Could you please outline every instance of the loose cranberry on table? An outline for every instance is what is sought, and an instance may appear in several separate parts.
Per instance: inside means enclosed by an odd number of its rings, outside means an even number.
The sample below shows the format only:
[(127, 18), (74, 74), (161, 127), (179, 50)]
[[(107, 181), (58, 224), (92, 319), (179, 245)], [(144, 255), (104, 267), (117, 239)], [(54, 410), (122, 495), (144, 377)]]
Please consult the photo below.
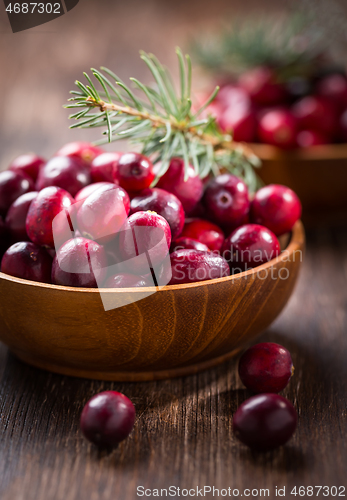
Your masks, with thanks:
[(124, 189), (113, 184), (107, 184), (97, 189), (88, 196), (79, 207), (77, 213), (77, 223), (78, 229), (83, 236), (92, 239), (105, 243), (113, 239), (126, 221), (130, 206), (130, 201), (128, 196)]
[(117, 274), (109, 277), (104, 284), (103, 288), (122, 288), (143, 287), (150, 286), (142, 276), (137, 276), (133, 274), (124, 273), (122, 274)]
[(153, 212), (147, 211), (145, 212), (137, 212), (130, 216), (124, 228), (119, 235), (120, 253), (124, 262), (124, 266), (129, 268), (130, 272), (137, 274), (147, 273), (149, 267), (155, 268), (161, 264), (169, 252), (171, 241), (171, 231), (168, 222), (161, 216)]
[(173, 194), (159, 188), (152, 188), (154, 189), (147, 188), (131, 200), (130, 215), (140, 211), (153, 211), (165, 218), (170, 226), (172, 239), (177, 238), (181, 233), (184, 225), (185, 217), (184, 211), (180, 200)]
[(48, 186), (56, 186), (64, 189), (74, 196), (84, 187), (91, 183), (90, 168), (83, 162), (79, 159), (61, 156), (51, 158), (40, 171), (37, 179), (36, 186), (37, 192)]
[(104, 280), (106, 275), (107, 261), (106, 253), (103, 247), (94, 241), (84, 238), (78, 237), (66, 241), (57, 251), (53, 261), (52, 272), (52, 280), (53, 284), (75, 287), (96, 288)]
[(235, 176), (230, 174), (224, 174), (218, 176), (210, 181), (207, 185), (204, 195), (203, 201), (208, 217), (219, 226), (227, 230), (231, 230), (245, 222), (248, 216), (250, 205), (248, 190), (247, 186), (242, 180)]
[(246, 270), (263, 264), (280, 255), (281, 251), (280, 245), (276, 236), (270, 230), (263, 226), (255, 224), (246, 224), (233, 231), (226, 239), (222, 248), (222, 254), (227, 261), (230, 262), (232, 273), (240, 270)]
[(296, 146), (297, 126), (297, 120), (290, 111), (283, 109), (275, 109), (263, 112), (259, 118), (258, 129), (257, 133), (259, 138), (262, 142), (286, 149), (292, 148)]
[(214, 251), (220, 250), (224, 242), (225, 236), (222, 230), (216, 225), (208, 221), (200, 219), (195, 219), (191, 221), (186, 223), (183, 229), (182, 233), (182, 237), (190, 238), (198, 241), (203, 244), (207, 246), (209, 250)]
[(59, 156), (70, 157), (79, 160), (81, 160), (89, 165), (96, 157), (104, 152), (101, 148), (94, 146), (87, 142), (82, 142), (78, 141), (76, 142), (72, 142), (65, 145), (56, 152), (55, 156)]
[(39, 172), (41, 168), (46, 162), (43, 158), (33, 153), (24, 154), (19, 156), (13, 160), (9, 167), (10, 170), (20, 172), (25, 174), (30, 177), (36, 182)]
[(292, 437), (297, 425), (297, 414), (294, 407), (288, 400), (277, 394), (262, 394), (253, 397), (245, 401), (237, 410), (233, 418), (233, 430), (235, 435), (240, 441), (254, 450), (263, 452), (272, 450), (283, 445)]
[(295, 193), (289, 188), (285, 186), (275, 184), (271, 184), (258, 190), (252, 202), (251, 211), (251, 218), (252, 222), (266, 226), (278, 236), (290, 231), (301, 215), (301, 204), (299, 199)]
[(283, 390), (288, 384), (294, 372), (294, 368), (291, 356), (288, 350), (279, 344), (268, 342), (266, 343), (260, 343), (249, 348), (242, 356), (239, 362), (239, 374), (243, 384), (250, 390), (256, 393), (277, 393)]
[(254, 112), (251, 108), (243, 107), (244, 106), (234, 107), (232, 106), (225, 109), (217, 118), (217, 122), (222, 131), (225, 133), (231, 134), (234, 141), (239, 142), (254, 142), (256, 133), (256, 117)]
[(16, 172), (11, 170), (7, 170), (0, 173), (0, 215), (5, 215), (7, 211), (14, 201), (20, 196), (35, 189), (34, 181), (30, 177), (20, 172)]
[(49, 283), (51, 282), (51, 277), (52, 259), (46, 251), (45, 249), (31, 242), (18, 242), (11, 246), (5, 253), (1, 262), (1, 272), (15, 277), (38, 282)]
[(96, 182), (88, 185), (80, 190), (74, 197), (76, 202), (80, 202), (85, 200), (88, 196), (101, 187), (106, 186), (110, 187), (111, 188), (115, 188), (115, 184), (112, 182), (108, 182), (104, 181), (106, 182)]
[[(32, 202), (29, 208), (26, 220), (26, 230), (30, 240), (39, 245), (42, 245), (54, 248), (54, 241), (52, 224), (57, 215), (63, 213), (63, 215), (71, 210), (74, 200), (68, 192), (58, 187), (51, 186), (41, 190)], [(71, 238), (71, 229), (63, 223), (61, 229), (58, 227), (55, 228), (55, 238), (64, 241)]]
[(332, 102), (325, 98), (317, 96), (307, 96), (295, 103), (292, 108), (292, 112), (296, 119), (297, 120), (298, 128), (302, 130), (317, 130), (330, 137), (333, 136), (337, 128), (337, 118), (335, 106)]
[(177, 250), (186, 249), (190, 249), (209, 252), (208, 251), (210, 250), (207, 245), (195, 239), (183, 236), (179, 238), (172, 242), (171, 249), (170, 248), (171, 253)]
[(300, 148), (308, 148), (314, 146), (326, 144), (330, 143), (330, 138), (318, 131), (312, 130), (303, 130), (298, 133), (297, 138), (297, 143)]
[(91, 164), (91, 174), (92, 182), (104, 182), (102, 181), (110, 182), (114, 182), (114, 172), (117, 167), (118, 161), (122, 153), (118, 152), (105, 152), (95, 157)]
[[(181, 202), (185, 212), (188, 216), (193, 211), (203, 195), (203, 185), (202, 181), (198, 175), (197, 176), (194, 169), (190, 164), (188, 170), (188, 176), (186, 181), (185, 178), (184, 160), (180, 158), (173, 158), (167, 171), (159, 180), (156, 186), (174, 194)], [(155, 167), (159, 168), (161, 166), (159, 165)]]
[(226, 260), (219, 255), (212, 252), (205, 252), (194, 250), (188, 250), (184, 249), (173, 252), (170, 257), (171, 261), (172, 277), (169, 284), (171, 285), (198, 282), (229, 276), (230, 272), (229, 266)]
[(22, 195), (13, 202), (8, 211), (6, 217), (6, 224), (11, 234), (11, 238), (13, 242), (22, 241), (27, 241), (29, 238), (27, 234), (26, 227), (26, 220), (29, 208), (32, 202), (38, 194), (38, 192), (32, 191)]
[(113, 391), (106, 391), (93, 396), (85, 406), (82, 412), (80, 422), (82, 432), (87, 439), (99, 447), (111, 448), (115, 447), (122, 441), (127, 438), (134, 426), (135, 420), (135, 409), (131, 401), (123, 394)]
[(283, 103), (287, 97), (287, 93), (284, 85), (278, 82), (276, 75), (272, 69), (265, 67), (257, 67), (244, 72), (239, 79), (239, 85), (246, 90), (252, 101), (256, 104), (269, 106)]
[(121, 155), (115, 168), (113, 173), (115, 182), (116, 182), (127, 191), (132, 192), (137, 192), (149, 187), (155, 178), (152, 162), (146, 157), (138, 153), (126, 153)]

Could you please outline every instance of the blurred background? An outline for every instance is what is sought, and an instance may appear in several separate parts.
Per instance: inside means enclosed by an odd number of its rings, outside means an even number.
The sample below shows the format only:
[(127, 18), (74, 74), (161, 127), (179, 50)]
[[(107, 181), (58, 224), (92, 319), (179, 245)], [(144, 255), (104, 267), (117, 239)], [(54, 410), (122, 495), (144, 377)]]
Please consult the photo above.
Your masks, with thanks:
[[(304, 7), (315, 11), (317, 20), (327, 32), (327, 45), (333, 37), (344, 37), (347, 14), (346, 1), (291, 1), (265, 0), (261, 2), (261, 11), (257, 0), (177, 0), (173, 1), (151, 0), (80, 0), (79, 4), (67, 14), (49, 23), (27, 31), (12, 34), (4, 9), (0, 9), (0, 63), (1, 67), (0, 86), (0, 106), (1, 112), (0, 135), (0, 169), (4, 169), (15, 156), (21, 153), (34, 151), (44, 156), (50, 156), (65, 142), (84, 138), (90, 140), (99, 138), (100, 131), (69, 131), (68, 112), (62, 108), (76, 79), (81, 79), (83, 71), (104, 65), (112, 69), (125, 79), (131, 75), (148, 82), (148, 73), (138, 54), (140, 49), (153, 52), (176, 74), (176, 58), (174, 49), (178, 45), (187, 50), (192, 39), (198, 37), (202, 39), (218, 31), (231, 20), (239, 16), (247, 18), (250, 14), (273, 14), (284, 17), (288, 11)], [(195, 74), (195, 85), (199, 88), (201, 73), (198, 69)]]

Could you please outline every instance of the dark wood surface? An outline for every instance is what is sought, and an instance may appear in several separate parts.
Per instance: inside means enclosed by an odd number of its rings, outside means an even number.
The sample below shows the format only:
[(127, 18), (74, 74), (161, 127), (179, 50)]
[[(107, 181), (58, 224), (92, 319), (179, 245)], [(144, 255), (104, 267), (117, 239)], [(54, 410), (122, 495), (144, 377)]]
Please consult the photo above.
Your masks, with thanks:
[[(277, 451), (263, 455), (253, 453), (234, 439), (232, 432), (232, 416), (239, 404), (251, 395), (243, 387), (238, 377), (236, 360), (213, 370), (190, 377), (153, 383), (104, 383), (55, 375), (32, 368), (18, 361), (2, 347), (0, 351), (0, 500), (91, 500), (104, 499), (131, 500), (136, 498), (136, 487), (142, 485), (148, 488), (167, 488), (171, 485), (186, 488), (209, 485), (219, 488), (269, 488), (273, 499), (275, 486), (282, 487), (327, 485), (346, 486), (347, 440), (347, 294), (347, 229), (311, 233), (304, 266), (297, 289), (285, 311), (261, 339), (279, 342), (291, 350), (296, 370), (294, 378), (284, 393), (294, 404), (299, 414), (298, 429), (290, 443)], [(112, 389), (123, 392), (135, 402), (137, 413), (136, 425), (129, 439), (111, 453), (100, 452), (84, 440), (79, 430), (79, 418), (83, 405), (93, 394), (106, 389)]]

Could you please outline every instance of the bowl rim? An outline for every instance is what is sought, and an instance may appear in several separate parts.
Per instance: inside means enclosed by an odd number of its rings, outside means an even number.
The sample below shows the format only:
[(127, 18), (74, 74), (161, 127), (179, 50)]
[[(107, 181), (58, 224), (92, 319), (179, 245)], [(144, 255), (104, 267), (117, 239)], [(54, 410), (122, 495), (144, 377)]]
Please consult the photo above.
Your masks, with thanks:
[[(244, 272), (237, 274), (215, 279), (195, 282), (186, 284), (168, 285), (158, 289), (156, 293), (200, 287), (230, 281), (238, 280), (258, 273), (263, 270), (266, 270), (279, 263), (282, 262), (296, 251), (304, 246), (305, 236), (303, 225), (301, 221), (297, 221), (290, 233), (290, 238), (286, 247), (279, 256), (271, 260), (266, 263)], [(99, 293), (102, 289), (102, 293), (137, 293), (152, 292), (154, 287), (113, 288), (91, 288), (71, 287), (44, 283), (27, 280), (11, 276), (4, 273), (0, 272), (0, 281), (3, 280), (24, 285), (31, 287), (42, 288), (69, 292), (94, 293)]]
[(335, 144), (328, 144), (312, 146), (308, 148), (297, 148), (290, 150), (286, 150), (270, 144), (252, 143), (247, 143), (247, 145), (260, 160), (284, 160), (288, 161), (297, 160), (314, 160), (318, 161), (327, 160), (339, 160), (343, 159), (347, 160), (347, 143)]

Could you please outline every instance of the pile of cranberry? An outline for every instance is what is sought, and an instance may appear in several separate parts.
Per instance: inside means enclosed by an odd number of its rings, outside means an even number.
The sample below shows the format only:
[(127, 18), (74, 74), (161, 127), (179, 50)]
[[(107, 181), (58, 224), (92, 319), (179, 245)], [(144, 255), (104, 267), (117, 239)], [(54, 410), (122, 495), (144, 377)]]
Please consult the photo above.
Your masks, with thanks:
[[(239, 375), (246, 388), (257, 394), (244, 402), (235, 413), (233, 419), (233, 429), (236, 437), (242, 442), (253, 449), (262, 452), (272, 450), (286, 443), (292, 437), (297, 425), (297, 414), (292, 404), (285, 398), (277, 394), (288, 385), (294, 371), (293, 363), (289, 351), (279, 344), (273, 343), (261, 343), (250, 348), (242, 356), (239, 363)], [(83, 410), (80, 423), (82, 432), (87, 439), (99, 447), (113, 448), (128, 437), (134, 426), (135, 420), (135, 409), (131, 401), (123, 394), (113, 391), (105, 391), (94, 396), (88, 401)]]
[(256, 142), (270, 144), (284, 149), (303, 148), (325, 144), (347, 142), (347, 76), (340, 72), (331, 73), (324, 76), (318, 76), (312, 79), (300, 78), (293, 79), (286, 83), (279, 81), (274, 70), (266, 67), (258, 67), (243, 73), (236, 83), (223, 84), (215, 100), (207, 110), (215, 116), (220, 127), (225, 133), (232, 133), (235, 141)]
[[(138, 153), (106, 152), (87, 143), (69, 143), (61, 149), (47, 162), (34, 154), (22, 155), (12, 162), (8, 170), (0, 173), (0, 250), (3, 254), (1, 265), (2, 272), (19, 278), (65, 286), (118, 288), (187, 283), (223, 277), (263, 264), (280, 254), (279, 236), (291, 230), (301, 213), (301, 206), (296, 194), (284, 186), (272, 185), (260, 189), (251, 201), (246, 184), (234, 175), (226, 174), (202, 181), (190, 166), (186, 179), (183, 159), (173, 158), (166, 173), (160, 178), (155, 188), (150, 187), (156, 177), (156, 169), (148, 158)], [(120, 263), (122, 271), (110, 273)]]

